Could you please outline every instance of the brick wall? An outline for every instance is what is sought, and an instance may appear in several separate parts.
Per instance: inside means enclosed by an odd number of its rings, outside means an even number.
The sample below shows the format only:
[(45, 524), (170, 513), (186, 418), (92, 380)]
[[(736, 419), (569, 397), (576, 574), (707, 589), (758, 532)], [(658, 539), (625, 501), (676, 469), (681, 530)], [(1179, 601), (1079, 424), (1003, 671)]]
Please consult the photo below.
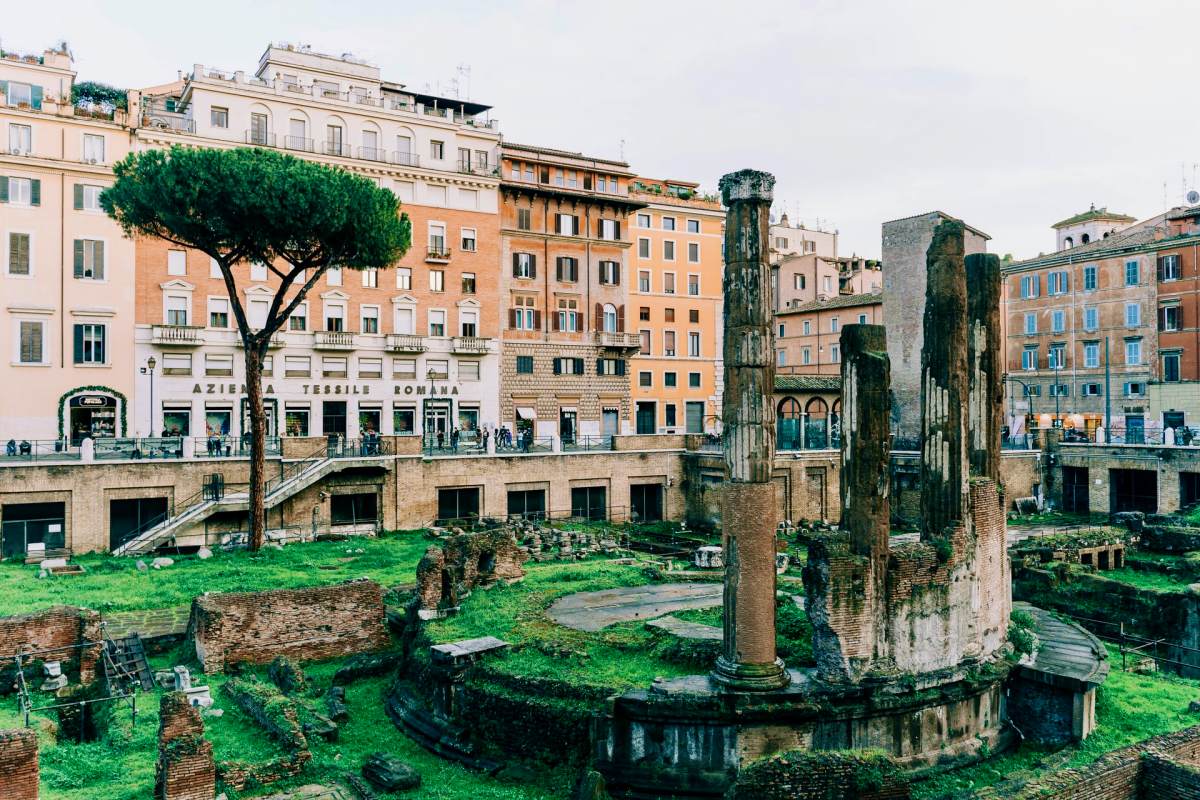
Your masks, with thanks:
[(7, 800), (38, 800), (39, 769), (37, 739), (35, 732), (29, 729), (0, 730), (0, 798)]
[(895, 762), (886, 756), (865, 754), (853, 751), (797, 752), (792, 751), (759, 761), (742, 771), (735, 786), (727, 796), (734, 800), (907, 800), (910, 796), (907, 778), (900, 771)]
[(189, 630), (194, 640), (198, 658), (206, 672), (221, 672), (227, 664), (238, 662), (262, 664), (282, 655), (298, 660), (321, 660), (357, 653), (385, 649), (391, 643), (384, 622), (383, 588), (370, 580), (358, 580), (332, 586), (251, 593), (205, 594), (193, 600)]
[(47, 661), (60, 660), (67, 670), (78, 670), (80, 683), (90, 683), (95, 676), (95, 668), (99, 653), (98, 647), (84, 648), (72, 647), (85, 641), (100, 642), (100, 616), (96, 611), (68, 606), (56, 606), (40, 612), (0, 618), (0, 659), (8, 659), (20, 652), (56, 650), (35, 656), (36, 660)]
[(155, 800), (214, 800), (216, 776), (212, 745), (204, 737), (204, 727), (198, 708), (189, 705), (185, 692), (171, 692), (163, 695), (160, 702), (160, 722), (158, 734), (158, 758), (156, 767)]
[(1151, 753), (1143, 756), (1141, 778), (1139, 787), (1142, 800), (1200, 800), (1200, 769), (1195, 765), (1183, 763)]

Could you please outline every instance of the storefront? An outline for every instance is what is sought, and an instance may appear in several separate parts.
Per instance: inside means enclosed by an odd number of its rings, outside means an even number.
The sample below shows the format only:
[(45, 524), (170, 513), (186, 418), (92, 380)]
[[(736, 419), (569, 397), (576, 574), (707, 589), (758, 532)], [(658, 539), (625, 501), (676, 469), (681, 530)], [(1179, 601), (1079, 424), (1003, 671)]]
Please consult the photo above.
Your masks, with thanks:
[(64, 430), (68, 431), (72, 446), (78, 446), (85, 437), (105, 438), (118, 436), (124, 432), (118, 430), (120, 409), (118, 399), (110, 394), (94, 393), (81, 393), (67, 399), (65, 410)]

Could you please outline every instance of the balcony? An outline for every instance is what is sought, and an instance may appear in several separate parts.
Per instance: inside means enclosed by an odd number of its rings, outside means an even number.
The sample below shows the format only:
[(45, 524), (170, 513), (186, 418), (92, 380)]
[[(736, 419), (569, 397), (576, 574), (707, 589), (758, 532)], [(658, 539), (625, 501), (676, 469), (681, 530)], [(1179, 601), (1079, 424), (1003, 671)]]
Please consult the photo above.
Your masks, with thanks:
[(204, 343), (201, 334), (202, 328), (198, 326), (176, 325), (154, 325), (152, 329), (152, 342), (156, 344), (175, 346), (199, 346)]
[(321, 152), (326, 155), (350, 158), (352, 154), (350, 146), (338, 141), (327, 141), (323, 143)]
[(358, 158), (360, 159), (384, 163), (387, 161), (387, 154), (385, 150), (372, 147), (358, 147)]
[(393, 151), (391, 160), (393, 164), (404, 166), (420, 167), (420, 155), (406, 151)]
[(436, 246), (431, 246), (427, 251), (425, 259), (426, 263), (445, 264), (449, 264), (451, 257), (451, 253), (449, 248)]
[(459, 173), (484, 176), (493, 176), (497, 174), (497, 168), (486, 164), (474, 163), (463, 161), (459, 161), (457, 165), (457, 169)]
[(270, 338), (268, 345), (269, 349), (277, 349), (286, 346), (287, 342), (287, 336), (282, 332), (275, 332)]
[(490, 339), (485, 337), (469, 336), (458, 336), (453, 338), (452, 345), (452, 352), (459, 354), (487, 354), (490, 350)]
[(355, 348), (354, 333), (347, 331), (315, 331), (313, 349), (326, 350), (351, 350)]
[(595, 333), (595, 342), (599, 347), (624, 350), (641, 350), (641, 338), (639, 334), (630, 333), (599, 331)]
[(289, 150), (312, 153), (314, 150), (314, 142), (311, 138), (307, 138), (299, 136), (288, 136), (283, 137), (283, 147)]
[(388, 334), (386, 341), (386, 348), (389, 352), (398, 353), (418, 353), (423, 352), (427, 349), (421, 336), (409, 334)]
[(245, 133), (244, 139), (246, 143), (252, 146), (267, 147), (276, 147), (276, 135), (267, 131), (252, 129), (247, 129)]

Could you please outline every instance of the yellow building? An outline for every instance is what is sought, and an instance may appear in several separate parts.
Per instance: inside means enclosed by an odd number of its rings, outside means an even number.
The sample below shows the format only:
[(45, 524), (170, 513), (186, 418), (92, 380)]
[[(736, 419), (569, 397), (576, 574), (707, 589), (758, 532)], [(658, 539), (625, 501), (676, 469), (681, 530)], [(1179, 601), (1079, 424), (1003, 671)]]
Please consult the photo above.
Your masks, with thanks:
[(132, 353), (134, 294), (133, 245), (99, 207), (99, 195), (112, 181), (111, 165), (128, 153), (130, 139), (123, 110), (104, 100), (71, 99), (75, 78), (71, 55), (62, 48), (34, 55), (4, 53), (0, 60), (0, 277), (0, 384), (6, 388), (0, 406), (0, 438), (8, 449), (31, 453), (47, 450), (73, 450), (85, 435), (100, 437), (127, 436), (134, 430), (129, 405), (134, 375)]
[(634, 215), (632, 233), (634, 244), (630, 305), (634, 313), (627, 329), (638, 333), (642, 344), (630, 367), (637, 433), (697, 433), (719, 430), (723, 367), (721, 357), (723, 249), (724, 212), (717, 198), (699, 194), (697, 183), (641, 178), (632, 183), (630, 195), (648, 204)]

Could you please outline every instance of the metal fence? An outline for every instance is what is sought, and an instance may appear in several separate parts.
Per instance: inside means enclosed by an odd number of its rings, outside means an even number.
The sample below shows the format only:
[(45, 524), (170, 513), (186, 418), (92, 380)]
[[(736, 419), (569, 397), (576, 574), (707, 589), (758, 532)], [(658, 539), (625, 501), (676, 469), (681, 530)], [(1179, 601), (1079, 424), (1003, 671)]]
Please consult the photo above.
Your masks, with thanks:
[(1136, 667), (1140, 661), (1149, 658), (1159, 665), (1168, 664), (1178, 673), (1188, 672), (1189, 676), (1200, 675), (1200, 648), (1193, 647), (1165, 638), (1148, 638), (1126, 630), (1126, 623), (1078, 616), (1056, 611), (1058, 615), (1077, 622), (1103, 640), (1117, 644), (1122, 660), (1122, 670), (1127, 671)]

